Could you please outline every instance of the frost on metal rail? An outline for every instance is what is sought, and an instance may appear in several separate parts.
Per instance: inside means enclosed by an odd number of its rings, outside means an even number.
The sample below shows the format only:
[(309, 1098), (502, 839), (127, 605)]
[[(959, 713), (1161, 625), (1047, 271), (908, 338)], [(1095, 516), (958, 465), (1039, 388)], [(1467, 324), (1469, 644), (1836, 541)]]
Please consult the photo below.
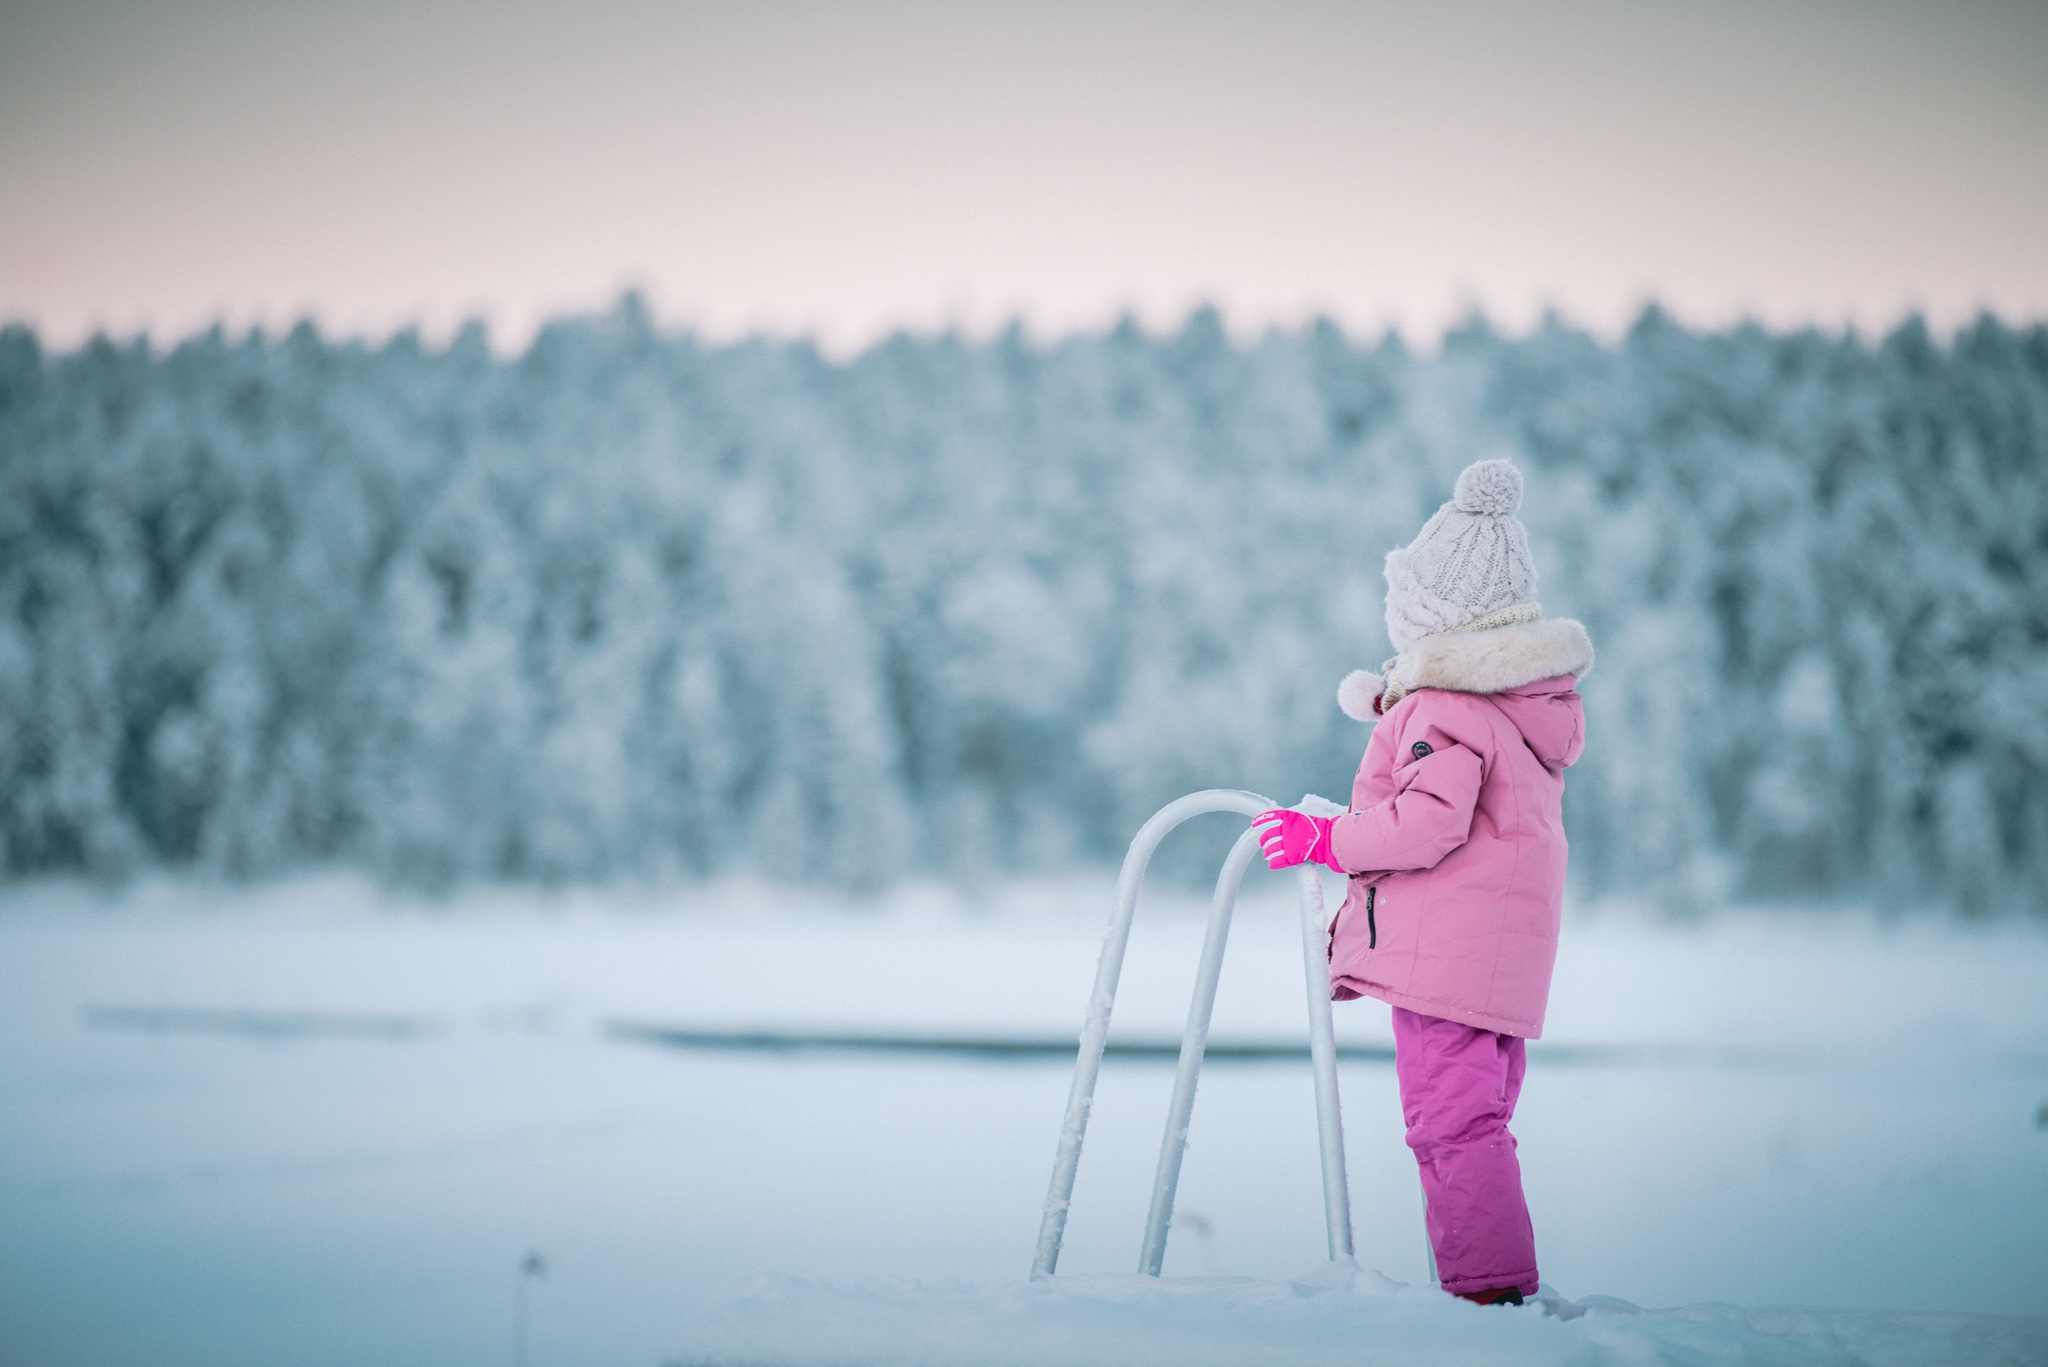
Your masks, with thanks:
[[(1104, 940), (1088, 1009), (1033, 1265), (1033, 1278), (1049, 1278), (1055, 1271), (1138, 894), (1151, 856), (1166, 835), (1184, 821), (1206, 813), (1233, 812), (1249, 818), (1277, 805), (1262, 796), (1241, 790), (1204, 790), (1169, 803), (1146, 822), (1131, 843), (1118, 880), (1114, 913)], [(1217, 880), (1186, 1027), (1146, 1227), (1139, 1271), (1152, 1277), (1160, 1274), (1191, 1113), (1237, 891), (1248, 866), (1259, 854), (1255, 832), (1248, 828), (1232, 846)], [(1313, 867), (1305, 865), (1296, 870), (1329, 1254), (1333, 1261), (1352, 1257), (1353, 1247), (1327, 969), (1327, 945), (1320, 883)]]

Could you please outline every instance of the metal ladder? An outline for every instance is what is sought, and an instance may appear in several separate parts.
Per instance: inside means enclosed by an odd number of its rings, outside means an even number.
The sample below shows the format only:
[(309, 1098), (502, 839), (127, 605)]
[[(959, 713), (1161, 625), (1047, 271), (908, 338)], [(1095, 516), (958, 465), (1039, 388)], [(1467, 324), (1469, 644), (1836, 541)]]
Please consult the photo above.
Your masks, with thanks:
[[(1190, 794), (1162, 808), (1141, 827), (1129, 848), (1118, 879), (1115, 908), (1100, 955), (1033, 1262), (1033, 1279), (1051, 1278), (1057, 1266), (1078, 1165), (1140, 887), (1151, 856), (1165, 836), (1184, 821), (1211, 812), (1234, 812), (1249, 818), (1276, 806), (1268, 799), (1247, 791), (1212, 789)], [(1230, 849), (1216, 883), (1157, 1168), (1139, 1267), (1142, 1275), (1160, 1275), (1193, 1104), (1237, 893), (1247, 868), (1260, 854), (1255, 830), (1247, 828)], [(1314, 867), (1305, 864), (1296, 870), (1329, 1255), (1332, 1261), (1350, 1260), (1354, 1252), (1344, 1152), (1328, 974), (1328, 954), (1321, 888)]]

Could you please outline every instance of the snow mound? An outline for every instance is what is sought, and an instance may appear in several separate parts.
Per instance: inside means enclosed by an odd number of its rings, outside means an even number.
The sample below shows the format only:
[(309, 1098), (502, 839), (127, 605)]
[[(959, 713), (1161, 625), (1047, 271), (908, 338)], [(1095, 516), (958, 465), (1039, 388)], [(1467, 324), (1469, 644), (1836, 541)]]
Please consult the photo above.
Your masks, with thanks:
[(783, 1278), (758, 1280), (710, 1309), (691, 1326), (669, 1367), (1102, 1367), (1298, 1367), (1388, 1365), (1558, 1367), (1723, 1362), (1788, 1366), (1855, 1363), (1875, 1367), (2016, 1367), (2048, 1361), (2048, 1321), (1982, 1316), (1777, 1308), (1753, 1310), (1722, 1303), (1649, 1311), (1607, 1296), (1568, 1301), (1549, 1289), (1529, 1306), (1482, 1308), (1344, 1264), (1334, 1264), (1284, 1283), (1240, 1278), (1158, 1279), (1139, 1276), (1063, 1277), (1049, 1283), (927, 1283), (873, 1280), (843, 1287)]

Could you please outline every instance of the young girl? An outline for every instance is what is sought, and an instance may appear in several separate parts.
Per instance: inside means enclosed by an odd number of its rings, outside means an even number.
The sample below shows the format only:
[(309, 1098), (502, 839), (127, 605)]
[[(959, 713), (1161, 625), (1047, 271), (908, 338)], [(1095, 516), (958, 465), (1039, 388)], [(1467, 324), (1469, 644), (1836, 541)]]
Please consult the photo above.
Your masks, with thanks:
[(1358, 720), (1378, 722), (1356, 777), (1348, 813), (1331, 819), (1273, 810), (1259, 816), (1262, 848), (1274, 869), (1313, 859), (1350, 876), (1348, 895), (1331, 929), (1332, 997), (1372, 996), (1391, 1004), (1407, 1140), (1421, 1168), (1428, 1231), (1444, 1290), (1482, 1304), (1519, 1303), (1539, 1287), (1533, 1235), (1509, 1122), (1524, 1077), (1524, 1040), (1540, 1037), (1558, 939), (1568, 849), (1560, 815), (1564, 771), (1583, 750), (1583, 711), (1575, 684), (1593, 665), (1592, 645), (1578, 621), (1542, 619), (1525, 532), (1516, 518), (1523, 480), (1511, 463), (1493, 459), (1472, 464), (1411, 545), (1386, 556), (1386, 621), (1397, 655), (1379, 676), (1354, 671), (1339, 688), (1340, 707)]

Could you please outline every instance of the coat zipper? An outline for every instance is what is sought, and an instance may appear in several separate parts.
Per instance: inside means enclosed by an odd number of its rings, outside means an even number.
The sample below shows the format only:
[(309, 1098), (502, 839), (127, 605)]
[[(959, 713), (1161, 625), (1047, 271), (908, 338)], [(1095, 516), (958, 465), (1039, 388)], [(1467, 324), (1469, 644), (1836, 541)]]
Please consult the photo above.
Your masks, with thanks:
[(1368, 896), (1366, 909), (1369, 935), (1368, 949), (1375, 949), (1377, 936), (1375, 908), (1376, 904), (1376, 886), (1368, 887)]

